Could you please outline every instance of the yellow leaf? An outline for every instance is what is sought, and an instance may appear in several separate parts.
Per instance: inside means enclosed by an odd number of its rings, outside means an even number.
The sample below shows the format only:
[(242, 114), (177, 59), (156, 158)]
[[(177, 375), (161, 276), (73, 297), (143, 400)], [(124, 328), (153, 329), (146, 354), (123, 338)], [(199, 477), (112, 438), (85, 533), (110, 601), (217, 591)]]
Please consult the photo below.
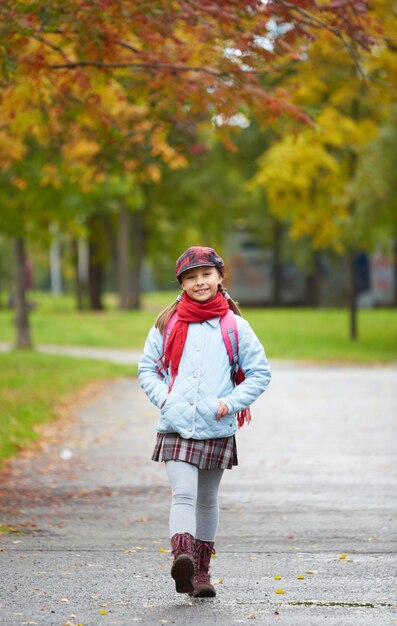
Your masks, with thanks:
[(281, 576), (277, 575), (275, 575), (274, 578), (274, 580), (281, 580)]
[(215, 579), (214, 584), (224, 584), (224, 580), (222, 579), (218, 579), (220, 580), (216, 580)]
[(159, 551), (161, 553), (170, 553), (170, 550), (168, 549), (160, 548)]
[(107, 612), (103, 609), (101, 609), (100, 612), (101, 615), (107, 615)]
[(161, 170), (157, 165), (153, 164), (150, 164), (146, 169), (146, 173), (148, 180), (149, 180), (155, 183), (158, 183), (161, 179), (162, 173), (161, 175)]
[(344, 560), (348, 558), (346, 557), (349, 556), (345, 553), (343, 553), (339, 558), (340, 560)]
[(297, 578), (298, 580), (302, 580), (305, 579), (305, 576), (301, 575), (298, 575)]
[(282, 589), (279, 589), (275, 590), (275, 593), (281, 595), (281, 594), (285, 594), (285, 591)]

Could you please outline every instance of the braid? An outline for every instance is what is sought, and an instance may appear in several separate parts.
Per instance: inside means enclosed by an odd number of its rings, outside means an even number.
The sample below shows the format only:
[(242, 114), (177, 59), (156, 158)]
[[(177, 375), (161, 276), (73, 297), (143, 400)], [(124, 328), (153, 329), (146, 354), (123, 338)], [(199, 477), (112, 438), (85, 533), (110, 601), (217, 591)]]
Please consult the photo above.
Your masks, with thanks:
[(155, 327), (159, 329), (162, 334), (163, 334), (169, 321), (176, 310), (177, 309), (178, 301), (176, 301), (166, 307), (158, 316), (155, 321)]
[[(236, 302), (229, 296), (228, 300), (229, 306), (229, 307), (235, 314), (241, 316), (239, 317), (243, 317), (241, 312), (238, 306), (238, 303)], [(218, 285), (218, 289), (224, 296), (227, 294), (227, 290), (224, 288), (222, 284)]]

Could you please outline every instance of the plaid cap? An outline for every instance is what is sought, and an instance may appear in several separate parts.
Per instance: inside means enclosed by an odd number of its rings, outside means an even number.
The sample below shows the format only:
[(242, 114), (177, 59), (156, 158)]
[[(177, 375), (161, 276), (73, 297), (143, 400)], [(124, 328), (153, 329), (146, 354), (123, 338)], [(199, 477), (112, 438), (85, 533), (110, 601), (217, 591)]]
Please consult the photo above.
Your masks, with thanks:
[(209, 247), (194, 246), (187, 249), (176, 261), (176, 276), (179, 278), (181, 274), (189, 269), (201, 266), (215, 266), (223, 277), (224, 274), (224, 263), (222, 259), (215, 251), (215, 250)]

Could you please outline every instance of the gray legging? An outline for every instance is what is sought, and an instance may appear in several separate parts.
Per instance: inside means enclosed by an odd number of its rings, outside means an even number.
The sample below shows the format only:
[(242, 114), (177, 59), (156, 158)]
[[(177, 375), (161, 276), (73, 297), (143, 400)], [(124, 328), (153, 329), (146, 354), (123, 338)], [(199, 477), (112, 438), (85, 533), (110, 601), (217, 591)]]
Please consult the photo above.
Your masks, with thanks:
[(203, 541), (215, 541), (219, 515), (218, 492), (224, 469), (202, 470), (187, 462), (170, 460), (165, 463), (167, 474), (171, 484), (172, 492), (172, 501), (169, 521), (171, 538), (174, 534), (188, 532), (194, 537)]

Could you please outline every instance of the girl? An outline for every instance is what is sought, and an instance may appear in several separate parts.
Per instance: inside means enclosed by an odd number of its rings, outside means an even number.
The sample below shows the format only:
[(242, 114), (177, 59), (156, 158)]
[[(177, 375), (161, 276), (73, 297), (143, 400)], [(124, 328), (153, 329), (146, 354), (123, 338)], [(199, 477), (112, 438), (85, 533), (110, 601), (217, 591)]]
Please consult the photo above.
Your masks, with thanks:
[[(190, 247), (176, 261), (176, 274), (182, 289), (182, 295), (159, 315), (148, 336), (138, 370), (141, 386), (150, 399), (161, 411), (157, 427), (157, 440), (152, 457), (153, 461), (164, 461), (173, 494), (169, 520), (173, 562), (171, 572), (178, 593), (190, 593), (197, 597), (213, 597), (217, 593), (210, 581), (209, 566), (218, 524), (218, 490), (224, 470), (238, 464), (235, 436), (237, 426), (236, 413), (239, 423), (250, 420), (249, 405), (267, 388), (271, 377), (269, 365), (262, 346), (246, 320), (242, 318), (237, 306), (223, 288), (224, 262), (211, 247)], [(219, 321), (231, 310), (236, 317), (232, 318), (238, 334), (238, 356), (239, 370), (236, 377), (232, 378), (229, 357)]]

